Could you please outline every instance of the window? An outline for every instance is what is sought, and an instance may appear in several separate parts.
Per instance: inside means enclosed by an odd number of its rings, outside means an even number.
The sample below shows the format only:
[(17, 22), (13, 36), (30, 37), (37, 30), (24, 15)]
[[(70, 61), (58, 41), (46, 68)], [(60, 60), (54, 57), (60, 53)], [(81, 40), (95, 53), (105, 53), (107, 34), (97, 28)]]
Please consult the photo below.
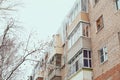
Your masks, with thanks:
[(75, 65), (76, 63), (76, 70), (77, 72), (79, 68), (78, 65), (78, 61), (76, 61)]
[(61, 66), (61, 55), (60, 54), (56, 54), (55, 58), (56, 56), (56, 66)]
[(107, 54), (107, 49), (108, 48), (104, 47), (103, 48), (99, 50), (100, 56), (100, 62), (102, 63), (105, 62), (108, 58), (108, 54), (107, 56), (108, 52)]
[(84, 36), (88, 37), (89, 35), (88, 26), (84, 26), (83, 29), (83, 36)]
[(99, 0), (95, 0), (95, 4), (98, 3)]
[(99, 31), (104, 27), (103, 22), (103, 16), (100, 16), (98, 20), (96, 21), (97, 29), (97, 33)]
[[(69, 70), (68, 74), (68, 77), (75, 73), (82, 68), (91, 68), (92, 67), (91, 64), (91, 51), (89, 50), (82, 50), (78, 52), (68, 63), (69, 63), (69, 67), (68, 72)], [(73, 58), (74, 58), (74, 59), (73, 60)]]
[(89, 37), (89, 25), (90, 24), (86, 23), (79, 22), (77, 26), (75, 28), (70, 34), (68, 38), (68, 49), (70, 49), (74, 44), (80, 37), (80, 36), (84, 36)]
[(84, 67), (86, 67), (90, 68), (91, 66), (91, 51), (87, 50), (83, 50), (83, 54), (84, 60), (83, 59), (84, 63)]
[(81, 11), (88, 12), (88, 0), (81, 0)]
[(116, 0), (116, 4), (117, 10), (120, 9), (120, 0)]

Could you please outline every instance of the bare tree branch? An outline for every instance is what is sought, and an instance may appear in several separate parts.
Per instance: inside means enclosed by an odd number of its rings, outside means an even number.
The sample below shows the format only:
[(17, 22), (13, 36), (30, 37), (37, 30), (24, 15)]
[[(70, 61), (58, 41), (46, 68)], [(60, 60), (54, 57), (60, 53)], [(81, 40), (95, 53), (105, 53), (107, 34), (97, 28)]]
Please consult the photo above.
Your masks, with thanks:
[(48, 42), (43, 42), (39, 44), (39, 47), (35, 48), (35, 49), (30, 51), (28, 50), (27, 49), (29, 42), (29, 41), (31, 37), (31, 33), (28, 38), (25, 50), (25, 54), (27, 50), (29, 52), (25, 55), (23, 57), (19, 62), (14, 69), (13, 68), (9, 75), (6, 79), (7, 80), (9, 80), (14, 73), (26, 60), (30, 60), (33, 61), (38, 62), (38, 61), (30, 59), (27, 59), (28, 56), (37, 52), (42, 53), (44, 53), (45, 47), (47, 44), (48, 46)]

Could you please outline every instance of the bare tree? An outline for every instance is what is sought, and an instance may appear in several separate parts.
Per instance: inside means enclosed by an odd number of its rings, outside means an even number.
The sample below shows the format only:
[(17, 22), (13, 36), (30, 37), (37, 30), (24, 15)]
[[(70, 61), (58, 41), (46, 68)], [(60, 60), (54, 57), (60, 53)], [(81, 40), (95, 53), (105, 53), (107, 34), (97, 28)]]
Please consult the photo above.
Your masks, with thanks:
[[(28, 57), (33, 54), (38, 53), (44, 53), (46, 46), (49, 43), (47, 42), (42, 41), (36, 44), (33, 45), (35, 46), (31, 49), (28, 49), (28, 45), (30, 40), (31, 34), (30, 34), (26, 43), (28, 43), (25, 46), (24, 53), (23, 51), (24, 55), (20, 57), (18, 57), (16, 56), (21, 47), (23, 43), (21, 42), (17, 42), (16, 39), (17, 41), (17, 37), (15, 35), (11, 34), (12, 30), (16, 29), (17, 26), (15, 25), (15, 21), (14, 19), (10, 19), (6, 25), (2, 35), (0, 35), (1, 42), (0, 43), (0, 80), (12, 80), (12, 77), (15, 76), (17, 70), (19, 70), (19, 67), (27, 60), (29, 60)], [(13, 3), (15, 4), (11, 3), (15, 0), (0, 0), (0, 16), (1, 18), (2, 14), (4, 15), (8, 15), (9, 13), (9, 11), (14, 11), (16, 10), (15, 7), (21, 4), (18, 2)], [(13, 33), (15, 33), (14, 30)]]
[(10, 32), (11, 32), (13, 28), (14, 30), (16, 26), (15, 25), (13, 20), (12, 20), (9, 22), (8, 23), (5, 29), (4, 30), (3, 34), (1, 36), (0, 53), (0, 80), (3, 80), (4, 75), (3, 72), (5, 73), (5, 69), (7, 71), (6, 69), (10, 67), (10, 65), (11, 67), (13, 63), (11, 62), (14, 61), (15, 59), (14, 60), (12, 59), (16, 57), (14, 57), (15, 55), (15, 54), (20, 46), (21, 45), (16, 45), (15, 41), (15, 37), (11, 35), (10, 36)]
[(15, 58), (17, 57), (15, 56), (17, 53), (18, 49), (20, 49), (21, 43), (18, 43), (18, 45), (16, 45), (15, 41), (17, 37), (15, 39), (12, 35), (11, 37), (10, 31), (16, 27), (14, 23), (14, 21), (10, 21), (6, 28), (5, 29), (1, 39), (2, 39), (1, 42), (2, 40), (0, 47), (1, 64), (0, 67), (1, 71), (0, 78), (1, 78), (0, 80), (10, 80), (13, 75), (15, 76), (15, 74), (14, 74), (18, 69), (26, 60), (31, 60), (27, 58), (30, 57), (28, 56), (36, 53), (44, 53), (46, 48), (48, 44), (48, 42), (42, 41), (38, 42), (40, 43), (34, 44), (34, 47), (33, 48), (29, 50), (28, 47), (29, 42), (32, 35), (31, 33), (28, 37), (28, 40), (27, 40), (25, 48), (23, 53), (24, 55), (19, 58)]

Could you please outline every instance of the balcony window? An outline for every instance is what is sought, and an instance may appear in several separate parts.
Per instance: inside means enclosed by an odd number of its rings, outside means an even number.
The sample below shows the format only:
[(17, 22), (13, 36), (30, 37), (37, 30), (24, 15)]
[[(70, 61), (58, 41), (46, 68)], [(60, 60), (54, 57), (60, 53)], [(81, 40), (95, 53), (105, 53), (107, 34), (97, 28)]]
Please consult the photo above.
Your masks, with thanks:
[(68, 38), (68, 49), (70, 49), (74, 44), (80, 37), (80, 36), (84, 36), (89, 37), (89, 28), (88, 30), (89, 24), (87, 23), (79, 22), (77, 26), (75, 28), (70, 34)]
[(74, 57), (74, 59), (71, 59), (70, 63), (69, 64), (69, 71), (68, 69), (69, 73), (68, 76), (70, 76), (78, 71), (79, 69), (84, 68), (91, 68), (91, 51), (89, 50), (83, 50), (81, 53), (81, 51), (77, 53)]
[(61, 66), (61, 54), (56, 54), (56, 66)]
[(87, 50), (83, 50), (84, 63), (84, 67), (88, 67), (89, 69), (91, 66), (91, 52)]
[(120, 8), (120, 0), (116, 0), (116, 5), (118, 11)]
[(81, 11), (88, 12), (88, 0), (81, 0)]
[(103, 16), (100, 16), (96, 22), (97, 28), (97, 33), (99, 31), (104, 27), (103, 22)]
[(78, 14), (80, 14), (80, 12), (86, 12), (87, 14), (88, 10), (88, 0), (78, 0), (78, 2), (72, 7), (74, 7), (71, 11), (71, 12), (68, 17), (69, 25), (71, 25), (71, 24)]
[(84, 36), (88, 37), (89, 35), (89, 30), (87, 24), (84, 28), (83, 26), (83, 36)]
[(108, 60), (108, 56), (107, 49), (108, 48), (104, 47), (103, 48), (99, 50), (100, 58), (100, 62), (103, 63)]
[(75, 63), (76, 69), (77, 72), (79, 68), (78, 67), (78, 61), (76, 61)]

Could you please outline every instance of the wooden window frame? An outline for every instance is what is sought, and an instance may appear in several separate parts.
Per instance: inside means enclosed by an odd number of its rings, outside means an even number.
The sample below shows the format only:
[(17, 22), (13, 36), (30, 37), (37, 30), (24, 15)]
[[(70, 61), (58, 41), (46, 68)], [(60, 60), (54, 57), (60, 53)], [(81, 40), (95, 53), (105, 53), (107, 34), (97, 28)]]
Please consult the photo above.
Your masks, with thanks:
[(98, 33), (104, 26), (103, 15), (101, 15), (96, 21), (96, 27)]

